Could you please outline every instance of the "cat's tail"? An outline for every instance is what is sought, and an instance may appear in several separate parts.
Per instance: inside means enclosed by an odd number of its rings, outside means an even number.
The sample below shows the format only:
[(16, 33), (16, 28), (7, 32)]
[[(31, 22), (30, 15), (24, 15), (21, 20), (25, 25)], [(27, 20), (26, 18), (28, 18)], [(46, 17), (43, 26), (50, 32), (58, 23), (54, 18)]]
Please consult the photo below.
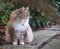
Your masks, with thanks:
[(27, 36), (28, 42), (32, 42), (33, 40), (33, 33), (31, 28), (29, 24), (28, 27), (27, 32)]

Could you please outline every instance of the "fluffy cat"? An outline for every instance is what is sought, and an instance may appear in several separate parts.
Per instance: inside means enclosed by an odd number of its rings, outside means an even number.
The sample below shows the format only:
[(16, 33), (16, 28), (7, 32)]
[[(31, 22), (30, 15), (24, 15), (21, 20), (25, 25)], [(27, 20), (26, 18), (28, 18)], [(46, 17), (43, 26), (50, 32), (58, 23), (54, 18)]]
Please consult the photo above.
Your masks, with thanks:
[(6, 42), (12, 42), (13, 40), (13, 44), (16, 45), (18, 44), (18, 40), (19, 40), (19, 44), (22, 44), (23, 45), (27, 42), (32, 42), (33, 40), (33, 33), (31, 28), (29, 24), (29, 7), (26, 8), (24, 7), (21, 8), (16, 10), (12, 12), (11, 16), (10, 17), (9, 24), (11, 24), (7, 26), (6, 29), (6, 37), (5, 38)]

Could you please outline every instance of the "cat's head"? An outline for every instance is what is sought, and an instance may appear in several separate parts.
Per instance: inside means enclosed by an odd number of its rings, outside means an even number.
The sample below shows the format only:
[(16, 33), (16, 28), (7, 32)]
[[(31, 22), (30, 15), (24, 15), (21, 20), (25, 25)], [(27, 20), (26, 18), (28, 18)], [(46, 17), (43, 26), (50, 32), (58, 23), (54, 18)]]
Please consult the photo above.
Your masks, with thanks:
[(29, 17), (29, 7), (25, 7), (27, 8), (23, 7), (19, 9), (19, 12), (17, 16), (18, 17), (22, 19), (25, 19)]

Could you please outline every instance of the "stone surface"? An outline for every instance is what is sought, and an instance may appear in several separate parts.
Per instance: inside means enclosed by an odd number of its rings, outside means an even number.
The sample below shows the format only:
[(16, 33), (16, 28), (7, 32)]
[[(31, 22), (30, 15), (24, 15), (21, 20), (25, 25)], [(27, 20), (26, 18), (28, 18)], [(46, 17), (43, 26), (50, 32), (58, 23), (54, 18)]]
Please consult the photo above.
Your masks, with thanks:
[[(2, 46), (0, 46), (0, 47), (5, 47), (5, 49), (41, 49), (41, 48), (44, 49), (44, 48), (46, 49), (46, 48), (48, 49), (48, 48), (51, 48), (52, 49), (52, 47), (54, 47), (56, 45), (54, 44), (57, 41), (57, 42), (60, 42), (60, 40), (56, 40), (57, 38), (54, 39), (54, 36), (56, 36), (57, 34), (60, 34), (60, 31), (57, 30), (52, 30), (58, 28), (59, 30), (60, 28), (57, 27), (56, 25), (54, 29), (54, 26), (52, 28), (49, 28), (45, 30), (39, 30), (34, 32), (34, 39), (33, 42), (29, 43), (23, 46), (22, 45), (16, 45), (14, 46), (14, 45), (2, 45)], [(48, 46), (51, 45), (51, 47)], [(56, 43), (57, 45), (59, 45)], [(44, 46), (47, 45), (47, 46)], [(52, 46), (52, 45), (54, 45)], [(53, 39), (54, 39), (54, 40)], [(51, 41), (52, 40), (52, 41)], [(49, 42), (49, 43), (48, 42)], [(51, 42), (51, 43), (50, 43)], [(57, 46), (58, 47), (58, 46)]]
[(60, 49), (60, 39), (53, 39), (53, 40), (43, 47), (42, 49)]

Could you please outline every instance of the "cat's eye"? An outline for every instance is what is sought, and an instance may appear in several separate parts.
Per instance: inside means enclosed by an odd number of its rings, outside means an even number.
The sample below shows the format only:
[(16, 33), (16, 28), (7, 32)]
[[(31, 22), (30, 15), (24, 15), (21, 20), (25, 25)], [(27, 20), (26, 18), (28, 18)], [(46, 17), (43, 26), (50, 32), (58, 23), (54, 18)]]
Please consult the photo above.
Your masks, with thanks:
[(29, 14), (28, 15), (29, 17)]
[(26, 13), (25, 16), (29, 16), (30, 15)]

